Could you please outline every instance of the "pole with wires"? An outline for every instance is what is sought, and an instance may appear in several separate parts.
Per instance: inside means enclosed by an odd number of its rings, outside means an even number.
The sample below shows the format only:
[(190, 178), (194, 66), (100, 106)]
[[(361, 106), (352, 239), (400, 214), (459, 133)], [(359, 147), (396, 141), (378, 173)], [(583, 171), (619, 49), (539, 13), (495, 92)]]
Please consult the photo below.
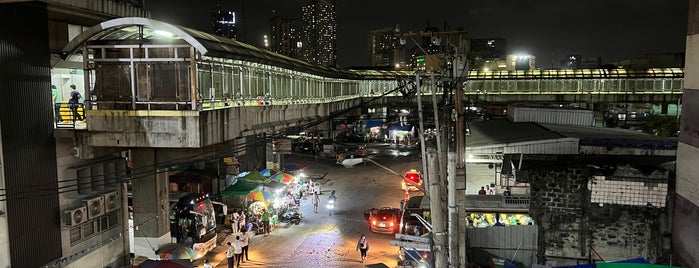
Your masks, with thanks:
[(417, 95), (417, 100), (419, 120), (419, 133), (418, 133), (420, 140), (421, 145), (422, 165), (422, 176), (424, 179), (423, 186), (424, 184), (424, 193), (429, 196), (430, 191), (429, 189), (431, 186), (429, 182), (432, 178), (427, 175), (428, 169), (426, 159), (426, 149), (424, 135), (424, 129), (422, 103), (421, 98), (422, 92), (420, 79), (419, 72), (416, 72), (415, 77), (416, 81)]

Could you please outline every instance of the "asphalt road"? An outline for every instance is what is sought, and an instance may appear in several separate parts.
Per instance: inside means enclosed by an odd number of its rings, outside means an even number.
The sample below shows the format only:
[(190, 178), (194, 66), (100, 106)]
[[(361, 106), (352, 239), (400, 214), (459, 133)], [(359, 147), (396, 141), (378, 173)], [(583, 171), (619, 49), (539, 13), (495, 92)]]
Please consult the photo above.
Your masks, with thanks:
[[(366, 265), (382, 263), (389, 267), (396, 267), (398, 260), (398, 248), (389, 245), (389, 241), (394, 239), (393, 235), (371, 233), (363, 215), (364, 210), (374, 207), (399, 207), (404, 194), (400, 187), (402, 179), (379, 167), (369, 163), (347, 168), (336, 164), (334, 159), (326, 159), (295, 155), (286, 157), (286, 162), (295, 162), (309, 165), (305, 173), (322, 184), (321, 204), (318, 213), (313, 213), (310, 200), (302, 200), (300, 210), (304, 215), (299, 225), (281, 225), (268, 235), (258, 235), (253, 238), (250, 247), (250, 261), (242, 264), (241, 267), (362, 267)], [(369, 156), (379, 163), (392, 169), (401, 174), (412, 168), (420, 169), (421, 165), (418, 149), (412, 147), (371, 144), (368, 151), (376, 154)], [(216, 267), (227, 267), (224, 254), (226, 241), (232, 241), (233, 236), (222, 234), (225, 238), (219, 238), (219, 246), (206, 257)], [(370, 247), (367, 259), (363, 264), (355, 245), (361, 234), (366, 234)], [(329, 216), (324, 206), (331, 190), (336, 190), (337, 201), (335, 214)], [(194, 263), (201, 267), (201, 259)]]

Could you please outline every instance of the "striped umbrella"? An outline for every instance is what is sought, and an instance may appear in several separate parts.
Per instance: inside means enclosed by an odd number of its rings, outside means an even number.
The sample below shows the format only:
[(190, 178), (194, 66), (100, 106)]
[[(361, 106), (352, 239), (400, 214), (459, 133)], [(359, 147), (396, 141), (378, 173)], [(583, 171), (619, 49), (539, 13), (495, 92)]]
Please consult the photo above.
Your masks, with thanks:
[(264, 176), (265, 177), (269, 177), (277, 173), (278, 172), (272, 169), (262, 169), (261, 171), (260, 169), (260, 174)]
[(294, 172), (305, 169), (309, 166), (297, 163), (290, 163), (286, 165), (285, 164), (284, 171), (290, 172)]
[(267, 191), (261, 190), (256, 190), (247, 195), (247, 198), (250, 199), (258, 201), (265, 201), (273, 198), (273, 194)]
[(295, 178), (291, 175), (287, 173), (285, 173), (281, 172), (283, 173), (278, 173), (272, 176), (271, 179), (287, 184), (293, 181), (294, 179)]

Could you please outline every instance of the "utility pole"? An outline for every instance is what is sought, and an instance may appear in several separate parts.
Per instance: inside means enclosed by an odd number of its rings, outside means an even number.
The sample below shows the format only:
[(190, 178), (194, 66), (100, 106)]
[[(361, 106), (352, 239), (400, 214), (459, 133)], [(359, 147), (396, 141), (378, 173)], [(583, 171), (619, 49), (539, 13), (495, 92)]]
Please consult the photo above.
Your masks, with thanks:
[[(434, 44), (438, 44), (441, 37), (459, 36), (458, 45), (452, 58), (452, 68), (451, 81), (455, 82), (453, 120), (456, 125), (453, 129), (455, 133), (447, 135), (450, 131), (450, 127), (439, 128), (439, 113), (437, 109), (435, 91), (434, 70), (429, 70), (432, 74), (430, 87), (434, 109), (437, 139), (438, 155), (432, 150), (427, 156), (425, 151), (424, 132), (422, 109), (422, 87), (418, 70), (415, 75), (417, 90), (417, 97), (420, 128), (420, 140), (422, 145), (423, 165), (423, 174), (427, 175), (424, 182), (425, 192), (430, 198), (430, 206), (432, 218), (432, 232), (433, 252), (435, 262), (433, 267), (466, 267), (466, 256), (465, 233), (459, 232), (458, 209), (456, 202), (456, 183), (458, 170), (462, 169), (465, 177), (464, 154), (464, 124), (462, 99), (463, 93), (462, 77), (469, 75), (465, 54), (459, 54), (463, 45), (463, 31), (452, 31), (450, 32), (426, 32), (399, 34), (401, 44), (406, 44), (406, 38), (410, 38), (427, 56), (428, 54), (413, 37), (431, 37)], [(444, 133), (447, 140), (449, 152), (447, 157), (442, 150), (442, 144), (440, 137)], [(448, 217), (446, 222), (444, 215), (446, 211), (442, 193), (445, 189), (447, 191)], [(449, 138), (453, 134), (454, 142), (450, 143)], [(448, 59), (447, 52), (443, 58)], [(448, 222), (448, 232), (445, 230)], [(448, 157), (448, 164), (444, 161)], [(446, 182), (449, 185), (441, 185)]]
[[(458, 220), (458, 207), (465, 208), (465, 200), (464, 196), (459, 207), (456, 203), (456, 185), (457, 173), (463, 174), (463, 187), (466, 188), (466, 174), (465, 157), (464, 153), (465, 149), (465, 116), (463, 106), (463, 82), (468, 76), (468, 60), (465, 54), (460, 54), (459, 50), (463, 45), (461, 36), (452, 67), (456, 86), (454, 95), (456, 123), (456, 138), (455, 155), (449, 154), (449, 163), (455, 165), (455, 168), (449, 169), (450, 173), (449, 188), (449, 205), (450, 228), (454, 228), (454, 232), (450, 234), (450, 238), (456, 236), (456, 239), (450, 240), (450, 262), (457, 267), (466, 267), (466, 252), (467, 248), (466, 241), (466, 232), (459, 232), (466, 229), (462, 228), (458, 228), (459, 224)], [(459, 254), (456, 253), (459, 248)]]
[[(433, 267), (440, 268), (446, 268), (448, 264), (448, 260), (446, 244), (446, 236), (448, 235), (445, 231), (445, 226), (442, 197), (441, 193), (442, 189), (441, 184), (436, 167), (438, 161), (438, 157), (434, 151), (430, 151), (428, 155), (428, 159), (430, 167), (428, 168), (430, 181), (431, 184), (429, 188), (430, 196), (430, 209), (432, 220), (432, 239), (433, 243), (432, 250), (435, 262)], [(432, 200), (439, 200), (436, 202)]]
[(443, 169), (444, 159), (443, 150), (440, 132), (439, 113), (437, 105), (436, 94), (436, 89), (435, 91), (436, 86), (435, 81), (434, 72), (432, 69), (430, 76), (431, 83), (430, 87), (431, 93), (434, 117), (435, 128), (437, 133), (436, 137), (438, 157), (439, 174), (440, 178), (446, 178), (446, 173), (444, 167)]
[[(426, 149), (424, 135), (424, 130), (422, 103), (421, 98), (422, 92), (420, 80), (419, 72), (416, 72), (415, 77), (416, 81), (417, 93), (417, 100), (419, 120), (419, 136), (421, 145), (422, 165), (423, 169), (421, 173), (425, 179), (423, 184), (425, 189), (424, 190), (425, 194), (429, 196), (430, 190), (430, 182), (431, 178), (427, 176), (428, 169), (425, 156), (426, 154)], [(432, 167), (431, 169), (436, 167)]]

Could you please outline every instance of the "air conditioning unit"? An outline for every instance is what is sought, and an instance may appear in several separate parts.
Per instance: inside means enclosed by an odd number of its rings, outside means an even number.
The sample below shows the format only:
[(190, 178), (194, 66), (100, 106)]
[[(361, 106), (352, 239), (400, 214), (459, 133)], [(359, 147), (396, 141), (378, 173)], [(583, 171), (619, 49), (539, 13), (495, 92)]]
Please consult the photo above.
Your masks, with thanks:
[(120, 197), (120, 192), (116, 191), (111, 192), (103, 194), (104, 198), (105, 213), (108, 213), (116, 210), (119, 209), (122, 201)]
[(87, 208), (88, 216), (89, 219), (91, 220), (103, 215), (105, 212), (104, 200), (104, 196), (101, 195), (99, 196), (84, 200), (84, 203)]
[(83, 206), (76, 208), (72, 209), (68, 209), (64, 211), (64, 224), (67, 226), (76, 226), (85, 222), (88, 220), (87, 208), (84, 206)]

